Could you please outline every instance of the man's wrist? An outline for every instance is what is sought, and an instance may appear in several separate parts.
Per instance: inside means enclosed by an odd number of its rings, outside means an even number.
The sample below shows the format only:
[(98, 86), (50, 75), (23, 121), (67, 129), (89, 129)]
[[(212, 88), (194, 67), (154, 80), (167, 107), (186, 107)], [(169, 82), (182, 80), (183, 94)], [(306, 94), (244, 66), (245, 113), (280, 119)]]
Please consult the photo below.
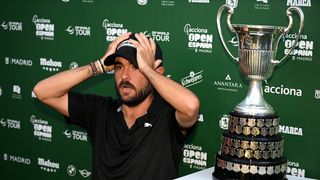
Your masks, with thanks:
[(90, 66), (94, 77), (95, 76), (96, 76), (105, 72), (104, 67), (100, 59), (89, 63)]

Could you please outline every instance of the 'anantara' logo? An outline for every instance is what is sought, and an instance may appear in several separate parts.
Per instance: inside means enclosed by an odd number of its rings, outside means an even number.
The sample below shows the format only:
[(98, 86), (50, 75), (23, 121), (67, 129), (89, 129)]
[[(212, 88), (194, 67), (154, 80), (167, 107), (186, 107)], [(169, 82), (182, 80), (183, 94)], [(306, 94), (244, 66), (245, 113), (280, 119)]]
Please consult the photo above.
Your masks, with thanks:
[(185, 77), (181, 79), (181, 84), (186, 87), (192, 86), (196, 84), (201, 83), (203, 80), (203, 70), (200, 71), (195, 73), (196, 72), (191, 71), (188, 76)]
[(55, 30), (54, 24), (51, 23), (50, 19), (38, 18), (37, 14), (36, 16), (35, 14), (32, 19), (32, 22), (35, 24), (36, 28), (36, 36), (40, 37), (41, 40), (54, 40), (54, 28)]
[(124, 25), (120, 23), (113, 22), (109, 22), (109, 20), (108, 19), (104, 19), (102, 23), (102, 27), (106, 30), (106, 41), (110, 41), (109, 42), (113, 41), (116, 37), (126, 33), (128, 32), (128, 29), (124, 28)]
[(184, 32), (187, 34), (188, 38), (188, 43), (187, 45), (189, 49), (193, 49), (196, 52), (208, 53), (212, 53), (213, 34), (208, 33), (208, 29), (196, 27), (192, 27), (190, 24), (186, 24), (184, 27)]
[(213, 84), (216, 88), (217, 86), (217, 90), (225, 91), (229, 91), (236, 92), (240, 89), (242, 89), (242, 84), (240, 82), (236, 82), (232, 81), (231, 76), (228, 74), (227, 74), (224, 80), (215, 80)]

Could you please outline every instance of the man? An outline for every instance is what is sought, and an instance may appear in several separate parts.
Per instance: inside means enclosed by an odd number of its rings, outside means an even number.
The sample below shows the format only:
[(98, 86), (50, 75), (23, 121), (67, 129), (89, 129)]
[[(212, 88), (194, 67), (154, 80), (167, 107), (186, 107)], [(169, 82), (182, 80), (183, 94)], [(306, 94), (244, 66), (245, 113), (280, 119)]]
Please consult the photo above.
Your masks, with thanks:
[[(143, 33), (133, 35), (126, 33), (115, 39), (109, 46), (105, 54), (102, 58), (85, 66), (59, 73), (41, 81), (33, 88), (39, 100), (55, 109), (66, 117), (67, 122), (79, 125), (87, 130), (92, 140), (93, 150), (93, 179), (103, 180), (108, 179), (162, 179), (172, 179), (177, 176), (179, 159), (181, 155), (182, 147), (189, 129), (196, 123), (199, 109), (199, 100), (191, 91), (163, 75), (164, 71), (161, 49), (151, 38), (147, 38)], [(114, 69), (115, 84), (119, 99), (94, 95), (84, 95), (70, 91), (73, 87), (94, 76)]]

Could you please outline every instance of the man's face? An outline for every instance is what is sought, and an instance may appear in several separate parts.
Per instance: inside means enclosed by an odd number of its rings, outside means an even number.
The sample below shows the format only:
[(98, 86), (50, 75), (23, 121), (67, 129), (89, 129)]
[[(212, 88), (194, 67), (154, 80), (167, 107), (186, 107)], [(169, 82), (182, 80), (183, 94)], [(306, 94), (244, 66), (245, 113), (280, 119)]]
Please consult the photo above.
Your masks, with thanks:
[(115, 71), (115, 82), (116, 90), (118, 95), (121, 99), (123, 103), (129, 106), (135, 106), (139, 104), (144, 100), (153, 92), (153, 88), (152, 86), (144, 75), (140, 72), (138, 68), (137, 68), (127, 60), (126, 59), (121, 57), (117, 57), (115, 61), (115, 65), (114, 69)]

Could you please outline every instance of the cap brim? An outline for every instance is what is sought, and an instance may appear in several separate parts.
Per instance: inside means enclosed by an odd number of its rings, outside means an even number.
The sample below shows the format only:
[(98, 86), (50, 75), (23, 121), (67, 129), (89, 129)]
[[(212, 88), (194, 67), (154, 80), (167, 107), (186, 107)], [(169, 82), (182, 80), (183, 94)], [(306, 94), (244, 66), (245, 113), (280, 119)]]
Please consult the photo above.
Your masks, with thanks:
[(136, 58), (136, 50), (135, 48), (127, 47), (125, 48), (121, 48), (115, 53), (110, 55), (105, 59), (104, 64), (106, 66), (114, 65), (115, 63), (116, 58), (119, 57), (125, 58), (127, 60), (136, 67), (138, 67), (137, 61)]

